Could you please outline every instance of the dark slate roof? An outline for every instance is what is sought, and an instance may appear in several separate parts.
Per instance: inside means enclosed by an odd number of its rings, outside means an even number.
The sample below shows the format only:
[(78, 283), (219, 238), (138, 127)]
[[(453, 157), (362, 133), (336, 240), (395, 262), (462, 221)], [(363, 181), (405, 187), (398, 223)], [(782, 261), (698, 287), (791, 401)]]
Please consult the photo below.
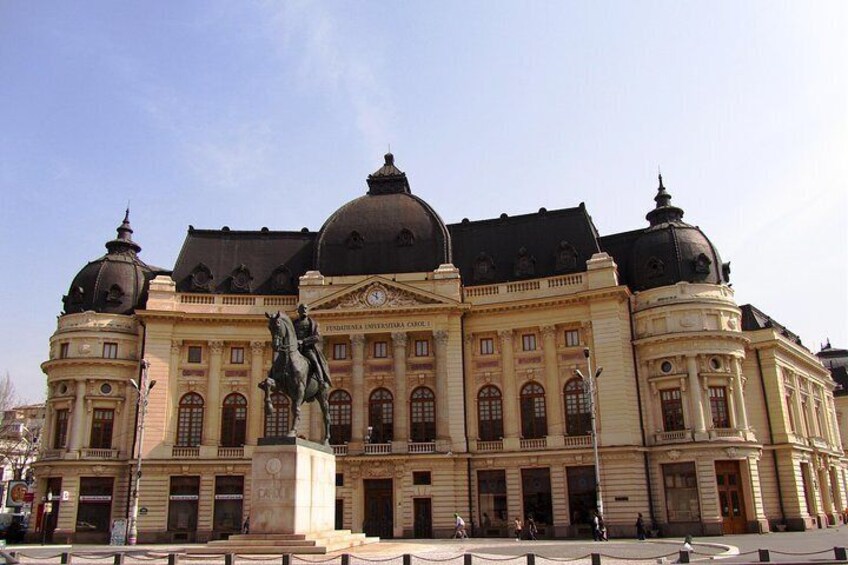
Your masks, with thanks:
[(631, 271), (631, 257), (634, 244), (639, 237), (645, 232), (641, 229), (624, 232), (599, 237), (599, 243), (601, 250), (609, 254), (614, 260), (618, 268), (619, 278), (620, 284), (630, 285), (630, 281), (628, 275)]
[(511, 217), (504, 215), (496, 219), (473, 221), (466, 220), (448, 226), (453, 246), (453, 263), (460, 271), (464, 285), (469, 286), (552, 276), (561, 274), (586, 271), (586, 261), (599, 251), (597, 231), (582, 202), (579, 207), (548, 211), (543, 208), (539, 212)]
[(828, 339), (827, 343), (816, 355), (822, 362), (825, 367), (829, 369), (834, 380), (840, 385), (834, 393), (835, 396), (843, 396), (848, 395), (848, 350), (840, 348), (833, 347)]
[(312, 268), (313, 244), (317, 234), (307, 231), (296, 232), (263, 230), (258, 231), (202, 230), (190, 227), (173, 272), (173, 277), (180, 292), (248, 293), (263, 294), (297, 294), (298, 278)]
[(803, 347), (800, 337), (787, 329), (785, 326), (775, 321), (769, 316), (750, 304), (740, 306), (742, 313), (742, 327), (743, 331), (754, 331), (764, 329), (773, 329), (793, 343)]

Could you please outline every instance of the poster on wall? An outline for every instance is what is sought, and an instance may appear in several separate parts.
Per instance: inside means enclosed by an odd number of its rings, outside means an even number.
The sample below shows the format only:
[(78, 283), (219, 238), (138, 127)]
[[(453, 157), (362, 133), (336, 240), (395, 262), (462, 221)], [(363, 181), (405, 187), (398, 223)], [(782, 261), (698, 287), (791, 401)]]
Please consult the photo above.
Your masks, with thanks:
[(6, 503), (6, 507), (21, 507), (25, 502), (28, 489), (26, 481), (20, 480), (9, 481), (8, 485)]

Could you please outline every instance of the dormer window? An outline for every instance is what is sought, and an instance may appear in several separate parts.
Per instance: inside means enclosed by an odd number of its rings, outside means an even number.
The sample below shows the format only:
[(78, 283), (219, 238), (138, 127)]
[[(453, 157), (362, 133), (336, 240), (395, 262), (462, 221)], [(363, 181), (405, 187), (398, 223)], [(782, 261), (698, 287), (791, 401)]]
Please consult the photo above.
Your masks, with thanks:
[(656, 278), (660, 277), (664, 275), (665, 269), (663, 261), (656, 257), (651, 257), (647, 262), (646, 266), (647, 272), (647, 276), (650, 278)]
[(122, 289), (119, 284), (113, 284), (109, 289), (106, 296), (106, 302), (110, 304), (120, 304), (125, 293)]
[(473, 270), (473, 277), (475, 282), (487, 282), (493, 280), (495, 276), (495, 264), (493, 258), (485, 252), (481, 252), (475, 260)]
[(251, 289), (251, 282), (253, 279), (249, 270), (243, 263), (239, 267), (234, 270), (231, 276), (230, 286), (232, 292), (241, 293), (249, 293)]
[(557, 272), (562, 272), (574, 269), (577, 265), (577, 252), (574, 246), (563, 240), (560, 243), (556, 252), (555, 261), (555, 268)]
[(535, 266), (536, 260), (528, 251), (525, 247), (521, 247), (518, 252), (515, 264), (514, 273), (516, 277), (531, 277), (535, 275)]
[(191, 286), (192, 291), (199, 292), (209, 292), (212, 286), (213, 276), (210, 269), (204, 263), (199, 263), (193, 270), (190, 276)]
[(415, 238), (413, 233), (407, 228), (403, 228), (399, 233), (396, 239), (398, 247), (410, 247), (414, 245)]
[(359, 249), (363, 247), (365, 242), (364, 237), (357, 231), (355, 230), (351, 232), (346, 241), (346, 246), (350, 249)]
[(694, 260), (694, 271), (699, 274), (710, 274), (710, 268), (712, 261), (704, 253), (700, 253)]

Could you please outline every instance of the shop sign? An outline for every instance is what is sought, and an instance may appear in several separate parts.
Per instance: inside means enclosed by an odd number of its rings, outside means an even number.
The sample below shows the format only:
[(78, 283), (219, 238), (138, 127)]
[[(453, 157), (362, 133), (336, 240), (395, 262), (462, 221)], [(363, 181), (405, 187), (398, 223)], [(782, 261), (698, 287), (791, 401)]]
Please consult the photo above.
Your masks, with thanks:
[(243, 500), (243, 494), (215, 494), (215, 500)]
[(199, 495), (184, 494), (186, 495), (170, 495), (168, 500), (175, 501), (195, 501), (199, 499)]
[(26, 482), (21, 480), (14, 480), (8, 482), (6, 506), (11, 507), (19, 507), (24, 504), (26, 497), (28, 488)]
[(111, 495), (82, 495), (78, 498), (80, 502), (111, 502), (112, 500)]

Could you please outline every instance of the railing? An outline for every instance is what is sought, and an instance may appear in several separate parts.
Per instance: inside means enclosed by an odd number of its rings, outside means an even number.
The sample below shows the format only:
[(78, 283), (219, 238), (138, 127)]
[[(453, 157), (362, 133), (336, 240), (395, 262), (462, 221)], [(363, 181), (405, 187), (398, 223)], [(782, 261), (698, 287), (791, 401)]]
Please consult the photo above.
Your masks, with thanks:
[(244, 447), (228, 447), (218, 446), (218, 458), (227, 458), (231, 459), (244, 457)]
[(115, 449), (93, 448), (84, 448), (82, 451), (82, 459), (117, 459), (119, 456), (119, 450)]
[(507, 293), (530, 291), (531, 290), (540, 290), (540, 283), (537, 279), (536, 281), (532, 281), (509, 283), (506, 285), (506, 289)]
[(576, 274), (578, 275), (568, 275), (552, 278), (547, 280), (547, 284), (548, 288), (552, 288), (566, 286), (574, 286), (583, 284), (583, 279), (582, 275)]
[(692, 438), (691, 430), (677, 430), (673, 431), (659, 432), (655, 434), (655, 439), (656, 443), (669, 443), (686, 441), (690, 441)]
[(227, 306), (262, 306), (287, 307), (295, 307), (298, 298), (294, 296), (266, 296), (262, 297), (254, 295), (225, 295), (193, 293), (179, 294), (180, 304), (195, 305), (215, 305), (217, 304)]
[(741, 435), (739, 430), (731, 428), (717, 428), (710, 431), (712, 437), (718, 439), (740, 439)]
[(334, 455), (339, 456), (344, 456), (348, 455), (348, 444), (341, 444), (339, 445), (332, 445)]
[(576, 435), (574, 436), (564, 436), (564, 447), (569, 448), (583, 448), (592, 446), (592, 435)]
[(521, 438), (520, 441), (520, 449), (545, 449), (547, 446), (547, 439), (543, 437), (544, 438), (531, 438), (527, 439)]
[(479, 286), (468, 287), (463, 290), (466, 298), (493, 296), (504, 294), (532, 291), (573, 286), (583, 286), (583, 274), (574, 274), (572, 275), (564, 275), (545, 279)]
[(476, 444), (478, 452), (499, 452), (503, 451), (503, 440), (496, 440), (482, 441), (478, 440)]
[(408, 445), (408, 452), (411, 454), (435, 453), (435, 442), (410, 442)]
[(364, 445), (364, 454), (369, 455), (392, 454), (392, 443), (369, 443)]
[(297, 298), (292, 296), (283, 296), (281, 297), (265, 297), (263, 300), (263, 306), (293, 306), (296, 304)]
[(200, 453), (200, 447), (173, 446), (172, 451), (172, 458), (198, 458)]
[(215, 303), (215, 296), (211, 295), (205, 295), (192, 294), (188, 295), (181, 295), (180, 300), (181, 304), (191, 304), (210, 305)]
[(252, 296), (222, 296), (222, 305), (230, 305), (251, 306), (256, 304), (256, 298)]
[(63, 448), (59, 448), (55, 449), (47, 449), (43, 451), (42, 460), (62, 459), (66, 450)]

